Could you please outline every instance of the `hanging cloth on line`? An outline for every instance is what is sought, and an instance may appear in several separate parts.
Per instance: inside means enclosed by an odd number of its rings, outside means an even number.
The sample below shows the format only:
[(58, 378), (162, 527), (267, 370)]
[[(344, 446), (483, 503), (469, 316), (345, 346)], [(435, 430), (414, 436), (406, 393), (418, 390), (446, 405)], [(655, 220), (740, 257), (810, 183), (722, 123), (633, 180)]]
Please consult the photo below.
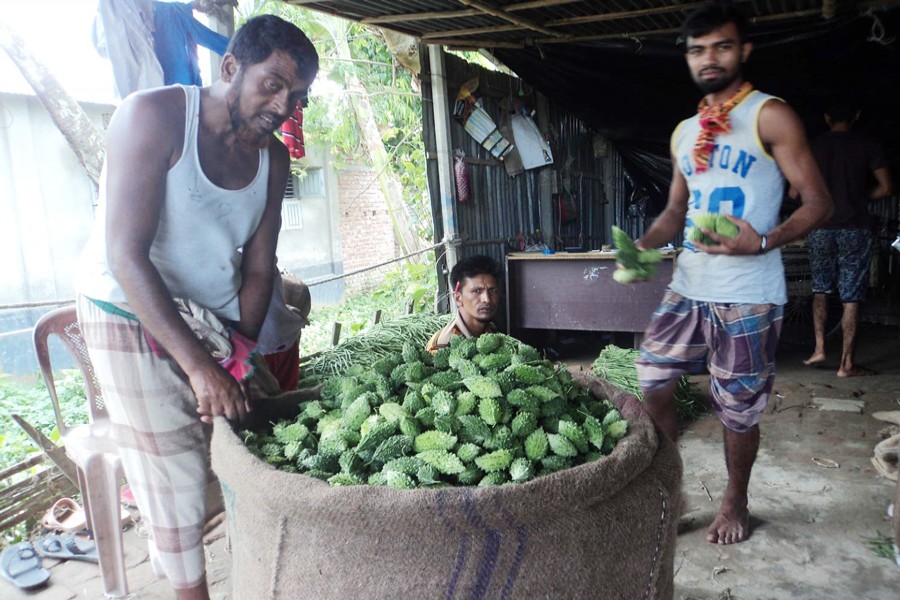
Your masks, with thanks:
[(138, 90), (162, 86), (164, 82), (163, 70), (153, 50), (152, 17), (145, 9), (143, 5), (135, 0), (99, 0), (91, 37), (93, 44), (98, 53), (111, 62), (117, 96), (121, 99)]
[(196, 45), (202, 46), (221, 56), (225, 54), (229, 42), (229, 38), (214, 31), (194, 18), (192, 4), (188, 3), (153, 1), (155, 30), (153, 34), (155, 53), (163, 70), (165, 85), (177, 84), (202, 86)]
[(306, 153), (303, 132), (303, 109), (301, 104), (298, 104), (293, 114), (282, 124), (280, 129), (283, 143), (288, 149), (292, 159), (299, 159), (304, 157)]

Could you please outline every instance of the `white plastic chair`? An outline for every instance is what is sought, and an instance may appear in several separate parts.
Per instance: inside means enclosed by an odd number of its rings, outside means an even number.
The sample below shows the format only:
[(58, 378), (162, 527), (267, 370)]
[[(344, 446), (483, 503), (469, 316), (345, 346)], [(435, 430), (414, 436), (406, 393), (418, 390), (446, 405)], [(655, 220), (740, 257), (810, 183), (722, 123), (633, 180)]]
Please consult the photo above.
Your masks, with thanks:
[[(75, 306), (67, 306), (48, 312), (39, 319), (34, 328), (33, 339), (35, 353), (52, 402), (60, 434), (66, 453), (77, 466), (79, 485), (87, 519), (87, 525), (96, 543), (105, 596), (112, 598), (128, 596), (119, 500), (120, 484), (123, 478), (121, 462), (112, 434), (111, 427), (77, 319)], [(74, 358), (83, 376), (90, 413), (90, 424), (69, 426), (65, 423), (55, 388), (48, 344), (50, 335), (56, 335)]]

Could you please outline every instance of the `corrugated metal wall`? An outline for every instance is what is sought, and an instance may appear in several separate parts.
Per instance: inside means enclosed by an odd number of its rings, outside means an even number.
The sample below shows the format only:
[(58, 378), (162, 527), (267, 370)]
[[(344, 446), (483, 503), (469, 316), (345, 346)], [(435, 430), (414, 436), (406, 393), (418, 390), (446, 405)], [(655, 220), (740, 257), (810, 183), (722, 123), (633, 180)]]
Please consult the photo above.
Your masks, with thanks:
[[(450, 133), (452, 150), (461, 149), (469, 160), (472, 202), (457, 204), (458, 231), (463, 245), (459, 252), (460, 257), (476, 254), (487, 254), (502, 262), (509, 251), (515, 251), (541, 238), (541, 202), (539, 190), (539, 169), (532, 169), (514, 177), (509, 176), (503, 164), (495, 159), (456, 122), (452, 120)], [(554, 160), (551, 168), (557, 191), (564, 188), (576, 208), (577, 219), (569, 223), (560, 223), (558, 208), (553, 209), (556, 240), (545, 240), (548, 246), (558, 249), (572, 246), (595, 249), (609, 242), (611, 221), (617, 221), (624, 212), (624, 184), (620, 158), (610, 145), (603, 158), (595, 158), (594, 135), (583, 122), (550, 105), (548, 111), (548, 128)], [(529, 110), (537, 107), (537, 95), (527, 84), (501, 73), (488, 71), (451, 55), (446, 55), (446, 72), (449, 96), (452, 102), (461, 84), (474, 77), (479, 77), (478, 96), (483, 100), (485, 110), (498, 122), (504, 100), (518, 98)], [(435, 241), (444, 239), (438, 179), (435, 134), (427, 54), (423, 54), (423, 128), (428, 161), (428, 183), (432, 206)], [(439, 268), (445, 268), (440, 257)], [(446, 288), (442, 286), (441, 293), (446, 295)]]

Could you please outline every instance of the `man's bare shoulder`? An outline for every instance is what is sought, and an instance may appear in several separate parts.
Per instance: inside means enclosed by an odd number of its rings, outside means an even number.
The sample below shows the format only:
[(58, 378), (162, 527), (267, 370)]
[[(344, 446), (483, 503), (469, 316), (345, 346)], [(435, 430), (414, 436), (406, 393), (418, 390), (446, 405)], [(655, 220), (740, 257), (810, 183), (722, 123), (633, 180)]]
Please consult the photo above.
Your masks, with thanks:
[(783, 135), (795, 132), (798, 127), (802, 128), (802, 124), (798, 115), (786, 102), (778, 98), (771, 98), (764, 103), (760, 110), (758, 124), (760, 136), (763, 142), (769, 143), (775, 141)]
[(186, 100), (184, 92), (175, 85), (136, 92), (128, 96), (122, 103), (116, 112), (110, 124), (110, 131), (124, 128), (132, 134), (148, 134), (163, 140), (170, 138), (179, 140), (183, 135), (183, 125), (185, 121)]

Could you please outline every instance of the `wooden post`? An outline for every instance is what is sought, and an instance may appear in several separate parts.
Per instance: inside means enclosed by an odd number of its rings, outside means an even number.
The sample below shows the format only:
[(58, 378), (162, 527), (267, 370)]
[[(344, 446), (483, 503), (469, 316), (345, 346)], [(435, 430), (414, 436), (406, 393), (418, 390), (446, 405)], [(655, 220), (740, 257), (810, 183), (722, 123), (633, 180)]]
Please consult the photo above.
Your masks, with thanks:
[(332, 346), (338, 345), (340, 338), (341, 331), (342, 325), (340, 322), (334, 322), (333, 325), (332, 342)]
[(374, 311), (372, 318), (372, 324), (375, 325), (379, 323), (382, 315), (382, 310), (378, 309)]
[[(455, 177), (451, 159), (450, 118), (450, 97), (448, 93), (443, 49), (439, 46), (431, 45), (428, 47), (432, 93), (432, 108), (435, 127), (436, 150), (438, 162), (438, 176), (442, 218), (446, 256), (446, 266), (448, 275), (457, 261), (457, 247), (459, 243), (457, 228), (455, 188)], [(455, 311), (455, 307), (450, 303), (451, 310)]]

